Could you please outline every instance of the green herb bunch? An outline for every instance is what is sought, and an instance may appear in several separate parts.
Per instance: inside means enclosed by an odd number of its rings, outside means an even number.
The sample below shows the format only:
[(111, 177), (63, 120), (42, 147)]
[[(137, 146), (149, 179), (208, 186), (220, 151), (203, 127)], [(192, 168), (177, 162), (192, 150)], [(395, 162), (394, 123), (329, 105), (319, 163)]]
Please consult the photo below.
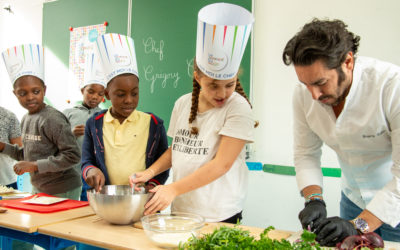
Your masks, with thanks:
[(321, 249), (319, 245), (315, 240), (316, 235), (314, 233), (304, 230), (300, 241), (292, 243), (286, 240), (276, 240), (268, 238), (268, 232), (275, 228), (271, 226), (265, 229), (260, 235), (260, 239), (258, 240), (251, 236), (249, 231), (236, 227), (229, 227), (223, 226), (214, 230), (213, 233), (204, 235), (200, 238), (194, 237), (190, 238), (186, 243), (180, 244), (179, 249), (184, 250), (198, 250), (219, 249), (223, 250), (238, 249), (252, 250), (265, 249), (273, 249), (277, 250), (284, 249), (302, 249), (307, 250)]

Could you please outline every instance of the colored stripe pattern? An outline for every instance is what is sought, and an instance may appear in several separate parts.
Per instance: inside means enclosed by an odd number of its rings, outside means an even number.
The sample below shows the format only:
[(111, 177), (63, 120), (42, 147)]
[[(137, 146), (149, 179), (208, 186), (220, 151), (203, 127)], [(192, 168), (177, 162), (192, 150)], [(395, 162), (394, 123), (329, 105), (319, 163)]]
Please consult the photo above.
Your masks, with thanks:
[[(232, 59), (234, 51), (235, 51), (237, 36), (240, 30), (244, 28), (243, 35), (241, 40), (240, 49), (240, 54), (242, 54), (246, 43), (247, 43), (247, 35), (249, 29), (248, 28), (249, 24), (245, 26), (234, 26), (234, 28), (232, 28), (233, 32), (232, 31), (233, 38), (231, 54), (231, 59)], [(207, 32), (207, 25), (204, 21), (203, 23), (203, 27), (202, 32), (203, 37), (202, 38), (202, 50), (204, 54), (204, 52), (205, 44)], [(224, 46), (227, 35), (229, 36), (230, 30), (229, 32), (228, 26), (225, 25), (223, 29), (222, 46)], [(214, 45), (215, 35), (216, 35), (217, 25), (209, 25), (212, 26), (212, 45)]]

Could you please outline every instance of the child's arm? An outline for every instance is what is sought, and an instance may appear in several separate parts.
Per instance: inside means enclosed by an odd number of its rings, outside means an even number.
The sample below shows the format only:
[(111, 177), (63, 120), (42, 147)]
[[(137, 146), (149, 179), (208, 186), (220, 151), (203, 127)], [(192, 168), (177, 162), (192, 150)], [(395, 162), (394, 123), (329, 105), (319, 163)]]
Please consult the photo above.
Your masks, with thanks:
[[(160, 141), (156, 150), (156, 155), (155, 157), (157, 161), (164, 153), (168, 148), (168, 141), (164, 126), (162, 126), (160, 138)], [(148, 181), (148, 183), (153, 185), (154, 186), (160, 185), (165, 183), (169, 176), (169, 167), (171, 166), (171, 162), (169, 160), (169, 166), (166, 170), (161, 172)]]
[(146, 210), (144, 214), (151, 214), (164, 209), (169, 206), (176, 196), (189, 192), (212, 182), (220, 177), (230, 170), (234, 162), (239, 155), (247, 141), (227, 136), (222, 136), (220, 145), (215, 158), (201, 167), (191, 174), (177, 181), (165, 186), (161, 185), (154, 188), (151, 192), (155, 193), (151, 200), (145, 205)]
[(48, 156), (46, 159), (40, 159), (36, 161), (39, 173), (63, 171), (67, 169), (71, 168), (80, 161), (80, 154), (79, 147), (74, 136), (71, 131), (71, 127), (66, 117), (60, 113), (51, 113), (51, 118), (46, 119), (42, 126), (43, 132), (47, 138), (49, 138), (53, 144), (55, 144), (58, 150), (56, 154)]
[(1, 142), (0, 143), (0, 152), (9, 156), (14, 159), (18, 161), (24, 159), (23, 148), (18, 146), (18, 144), (12, 144)]
[(97, 167), (94, 142), (90, 129), (90, 125), (89, 124), (92, 118), (89, 118), (87, 122), (86, 121), (85, 132), (82, 147), (81, 165), (82, 173), (83, 178), (89, 186), (94, 187), (98, 192), (105, 183), (105, 177), (101, 170)]

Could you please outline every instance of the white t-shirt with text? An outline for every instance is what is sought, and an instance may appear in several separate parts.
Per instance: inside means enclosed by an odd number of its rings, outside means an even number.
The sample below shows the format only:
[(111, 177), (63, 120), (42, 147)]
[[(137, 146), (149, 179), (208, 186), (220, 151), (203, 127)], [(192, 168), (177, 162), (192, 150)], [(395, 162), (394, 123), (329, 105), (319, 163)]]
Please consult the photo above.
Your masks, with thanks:
[[(173, 180), (174, 182), (188, 176), (206, 163), (212, 160), (217, 153), (222, 135), (236, 138), (251, 142), (253, 141), (254, 121), (251, 108), (246, 99), (237, 93), (235, 91), (222, 108), (214, 108), (202, 113), (198, 113), (192, 125), (199, 129), (199, 135), (191, 135), (188, 121), (190, 113), (191, 103), (191, 93), (180, 97), (176, 102), (172, 113), (168, 132), (168, 136), (172, 137), (172, 160)], [(171, 210), (174, 212), (186, 212), (198, 214), (202, 216), (209, 222), (221, 221), (231, 217), (242, 210), (248, 184), (248, 169), (245, 162), (245, 149), (243, 149), (228, 172), (216, 180), (209, 184), (192, 191), (176, 197), (172, 204)]]

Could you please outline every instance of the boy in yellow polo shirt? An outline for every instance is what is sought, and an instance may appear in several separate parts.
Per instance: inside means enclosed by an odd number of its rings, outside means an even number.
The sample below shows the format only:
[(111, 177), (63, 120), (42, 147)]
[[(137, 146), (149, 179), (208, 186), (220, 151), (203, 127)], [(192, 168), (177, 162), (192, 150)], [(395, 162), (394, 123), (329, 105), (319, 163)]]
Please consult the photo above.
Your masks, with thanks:
[[(89, 186), (93, 187), (98, 191), (104, 185), (129, 185), (129, 175), (146, 169), (161, 156), (168, 147), (167, 139), (163, 121), (151, 113), (146, 113), (136, 110), (139, 98), (139, 81), (133, 39), (119, 34), (106, 34), (99, 37), (96, 44), (102, 62), (107, 84), (105, 95), (111, 102), (112, 106), (107, 110), (103, 110), (90, 117), (86, 123), (84, 139), (82, 149), (82, 175)], [(155, 185), (166, 183), (169, 173), (165, 172), (147, 181), (149, 185)]]

